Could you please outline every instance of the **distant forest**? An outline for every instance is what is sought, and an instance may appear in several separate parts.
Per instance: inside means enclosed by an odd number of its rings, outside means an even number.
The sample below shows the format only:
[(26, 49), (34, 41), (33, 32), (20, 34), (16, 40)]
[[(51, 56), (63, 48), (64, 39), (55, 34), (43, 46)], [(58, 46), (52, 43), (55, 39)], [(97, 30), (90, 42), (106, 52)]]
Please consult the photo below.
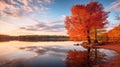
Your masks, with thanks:
[(18, 41), (68, 41), (69, 39), (69, 37), (68, 36), (64, 36), (52, 35), (28, 35), (16, 36), (12, 36), (4, 35), (0, 35), (0, 41), (13, 41), (17, 40)]

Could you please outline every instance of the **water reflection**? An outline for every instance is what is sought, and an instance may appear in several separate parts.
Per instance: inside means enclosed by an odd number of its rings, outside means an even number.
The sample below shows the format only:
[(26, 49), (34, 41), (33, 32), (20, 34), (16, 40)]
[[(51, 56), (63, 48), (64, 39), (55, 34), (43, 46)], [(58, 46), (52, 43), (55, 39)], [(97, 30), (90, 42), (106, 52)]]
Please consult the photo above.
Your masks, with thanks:
[(65, 53), (70, 49), (60, 48), (59, 46), (57, 47), (50, 47), (36, 46), (30, 46), (26, 47), (21, 47), (20, 49), (28, 51), (34, 52), (39, 55), (56, 55), (60, 56), (65, 55)]
[[(77, 67), (75, 66), (82, 67), (79, 65), (86, 65), (87, 62), (89, 65), (88, 59), (85, 57), (89, 55), (86, 54), (86, 49), (81, 46), (73, 46), (74, 42), (69, 41), (57, 42), (24, 42), (14, 41), (12, 42), (5, 42), (0, 43), (0, 67), (67, 67), (65, 66), (69, 67), (72, 66)], [(106, 62), (106, 59), (108, 60), (108, 59), (113, 57), (115, 56), (114, 53), (116, 52), (109, 50), (103, 49), (99, 49), (98, 52), (99, 56), (103, 57), (103, 55), (105, 55), (104, 58), (107, 58), (103, 60), (100, 62)], [(93, 49), (93, 54), (92, 54), (90, 62), (93, 61), (94, 61), (94, 51)], [(103, 52), (105, 53), (100, 53)], [(111, 55), (113, 56), (110, 56)]]
[(88, 57), (88, 52), (84, 51), (80, 51), (74, 50), (73, 51), (71, 50), (67, 52), (69, 53), (68, 54), (66, 60), (66, 67), (88, 67), (89, 65), (88, 66), (89, 61), (87, 55)]
[[(81, 51), (75, 50), (71, 50), (67, 52), (69, 53), (68, 54), (66, 58), (66, 67), (94, 67), (92, 66), (97, 65), (103, 63), (103, 61), (105, 58), (105, 54), (104, 54), (100, 52), (99, 52), (96, 54), (95, 55), (96, 51), (92, 51), (90, 55), (89, 54), (87, 51)], [(97, 54), (97, 58), (96, 56)], [(89, 55), (89, 59), (88, 57)]]

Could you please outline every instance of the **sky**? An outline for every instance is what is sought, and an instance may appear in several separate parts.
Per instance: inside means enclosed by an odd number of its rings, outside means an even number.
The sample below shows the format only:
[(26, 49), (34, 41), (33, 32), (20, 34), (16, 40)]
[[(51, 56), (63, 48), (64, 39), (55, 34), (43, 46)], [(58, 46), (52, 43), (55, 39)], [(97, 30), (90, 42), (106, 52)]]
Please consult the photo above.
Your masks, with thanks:
[[(0, 0), (0, 34), (11, 35), (15, 36), (22, 35), (67, 35), (67, 32), (64, 26), (65, 26), (64, 21), (66, 16), (70, 16), (71, 15), (71, 11), (70, 11), (72, 6), (78, 4), (86, 4), (90, 2), (90, 0)], [(97, 1), (103, 5), (105, 11), (110, 11), (109, 18), (108, 16), (108, 21), (110, 22), (107, 26), (107, 30), (109, 30), (118, 25), (119, 23), (120, 25), (120, 0), (94, 0), (92, 1)]]

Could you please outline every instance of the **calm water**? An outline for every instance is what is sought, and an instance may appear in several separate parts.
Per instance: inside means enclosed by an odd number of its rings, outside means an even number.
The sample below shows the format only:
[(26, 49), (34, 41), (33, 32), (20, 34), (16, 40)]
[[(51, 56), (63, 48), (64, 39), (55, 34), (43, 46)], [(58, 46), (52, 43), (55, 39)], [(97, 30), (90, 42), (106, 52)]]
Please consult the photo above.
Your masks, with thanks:
[[(10, 42), (0, 42), (0, 67), (66, 67), (66, 58), (69, 50), (75, 50), (86, 51), (86, 49), (81, 46), (74, 46), (73, 44), (77, 42), (68, 41), (58, 42), (22, 42), (16, 41), (12, 41)], [(102, 60), (104, 61), (108, 60), (114, 57), (116, 53), (115, 51), (105, 49), (101, 49), (98, 51), (105, 53), (106, 57), (105, 55), (106, 60)]]

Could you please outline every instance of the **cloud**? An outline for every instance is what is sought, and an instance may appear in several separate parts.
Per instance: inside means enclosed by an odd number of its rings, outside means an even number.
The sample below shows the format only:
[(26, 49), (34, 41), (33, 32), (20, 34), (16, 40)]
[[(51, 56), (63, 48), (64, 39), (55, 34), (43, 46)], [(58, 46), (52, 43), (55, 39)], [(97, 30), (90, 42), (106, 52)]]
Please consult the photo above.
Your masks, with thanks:
[(51, 0), (45, 0), (45, 2), (50, 3), (53, 1)]
[[(44, 55), (42, 54), (46, 55), (47, 54), (57, 56), (55, 55), (60, 56), (64, 56), (67, 51), (69, 51), (69, 49), (64, 48), (60, 46), (49, 47), (37, 46), (31, 46), (27, 47), (22, 47), (19, 49), (24, 50), (25, 50), (37, 53), (39, 55)], [(59, 51), (59, 55), (58, 53)], [(35, 49), (37, 50), (34, 50)], [(49, 52), (50, 52), (50, 53), (49, 54)], [(52, 53), (51, 54), (51, 52), (52, 52)]]
[[(112, 24), (111, 28), (112, 28), (117, 25), (120, 24), (119, 20), (120, 22), (120, 15), (119, 17), (120, 9), (120, 0), (114, 0), (116, 1), (112, 2), (110, 6), (108, 6), (107, 10), (109, 11), (113, 10), (114, 11), (113, 14), (115, 11), (116, 16), (114, 20), (115, 21), (110, 22), (111, 26)], [(112, 22), (116, 22), (117, 23), (112, 23)], [(111, 19), (113, 19), (112, 17)], [(112, 13), (112, 12), (111, 11), (111, 13)]]
[(108, 8), (108, 10), (112, 10), (119, 11), (120, 13), (120, 0), (117, 0), (113, 2)]
[(64, 24), (60, 22), (62, 22), (63, 21), (58, 21), (52, 22), (48, 24), (49, 23), (45, 24), (45, 22), (36, 21), (36, 20), (34, 21), (38, 22), (39, 23), (34, 25), (22, 27), (19, 28), (22, 29), (30, 31), (40, 31), (53, 32), (62, 32), (66, 29), (64, 29)]
[(37, 11), (39, 11), (43, 12), (49, 9), (46, 7), (46, 2), (48, 4), (52, 3), (52, 0), (0, 0), (0, 15), (5, 15), (16, 16), (20, 16), (29, 15)]
[(66, 15), (61, 15), (62, 20), (64, 20), (66, 17)]
[(116, 20), (120, 20), (120, 19), (119, 15), (117, 18), (116, 16)]

